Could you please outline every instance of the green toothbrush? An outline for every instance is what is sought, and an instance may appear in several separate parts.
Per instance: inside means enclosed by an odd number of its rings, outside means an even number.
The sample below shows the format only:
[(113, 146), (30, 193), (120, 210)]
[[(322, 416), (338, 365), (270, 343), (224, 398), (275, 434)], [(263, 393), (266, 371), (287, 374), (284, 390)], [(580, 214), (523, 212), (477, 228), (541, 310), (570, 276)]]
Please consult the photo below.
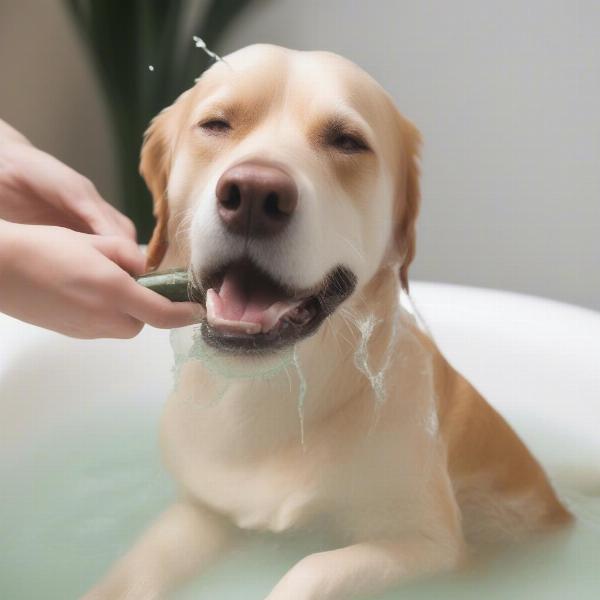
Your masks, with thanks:
[(159, 272), (151, 272), (142, 275), (135, 279), (139, 284), (161, 295), (174, 302), (186, 302), (191, 300), (188, 294), (189, 276), (187, 270), (179, 269), (173, 269)]

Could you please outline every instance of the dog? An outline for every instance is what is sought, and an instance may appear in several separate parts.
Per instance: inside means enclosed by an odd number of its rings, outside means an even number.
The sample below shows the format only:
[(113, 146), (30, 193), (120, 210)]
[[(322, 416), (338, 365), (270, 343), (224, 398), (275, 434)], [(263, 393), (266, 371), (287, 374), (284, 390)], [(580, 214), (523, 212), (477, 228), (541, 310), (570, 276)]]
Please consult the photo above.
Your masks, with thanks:
[[(268, 45), (253, 45), (217, 61), (194, 85), (154, 119), (144, 138), (140, 170), (153, 196), (156, 227), (148, 249), (148, 268), (189, 268), (206, 315), (200, 327), (202, 341), (219, 357), (254, 368), (293, 351), (301, 376), (288, 371), (273, 380), (233, 379), (217, 403), (218, 385), (201, 360), (187, 363), (162, 419), (161, 438), (166, 462), (180, 489), (179, 500), (166, 510), (102, 582), (84, 597), (88, 600), (161, 599), (176, 583), (198, 574), (232, 545), (243, 530), (285, 532), (317, 526), (327, 528), (338, 545), (300, 560), (274, 587), (267, 600), (343, 599), (379, 593), (403, 581), (460, 567), (473, 545), (518, 539), (569, 524), (572, 517), (560, 502), (541, 467), (505, 421), (443, 357), (431, 339), (399, 305), (399, 291), (408, 289), (408, 270), (415, 253), (415, 224), (419, 208), (419, 132), (396, 108), (390, 96), (370, 76), (348, 60), (328, 52), (301, 52)], [(193, 391), (209, 404), (203, 411), (183, 400)], [(297, 400), (303, 387), (303, 406), (299, 417)]]

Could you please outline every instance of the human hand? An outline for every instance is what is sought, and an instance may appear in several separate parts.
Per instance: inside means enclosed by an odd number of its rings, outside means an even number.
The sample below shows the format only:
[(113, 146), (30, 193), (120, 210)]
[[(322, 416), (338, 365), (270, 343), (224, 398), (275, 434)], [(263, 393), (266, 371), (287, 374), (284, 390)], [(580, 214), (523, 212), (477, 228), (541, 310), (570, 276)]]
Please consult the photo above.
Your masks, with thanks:
[(122, 237), (85, 234), (54, 226), (24, 225), (0, 221), (0, 311), (27, 322), (77, 338), (97, 338), (102, 337), (129, 338), (137, 335), (145, 323), (162, 328), (176, 328), (198, 322), (203, 315), (202, 306), (192, 303), (174, 303), (136, 283), (131, 274), (141, 274), (146, 260), (135, 243)]
[(92, 183), (88, 179), (50, 155), (32, 146), (24, 137), (0, 120), (0, 218), (17, 223), (53, 225), (69, 228), (80, 232), (119, 236), (136, 240), (135, 227), (129, 219), (103, 200)]

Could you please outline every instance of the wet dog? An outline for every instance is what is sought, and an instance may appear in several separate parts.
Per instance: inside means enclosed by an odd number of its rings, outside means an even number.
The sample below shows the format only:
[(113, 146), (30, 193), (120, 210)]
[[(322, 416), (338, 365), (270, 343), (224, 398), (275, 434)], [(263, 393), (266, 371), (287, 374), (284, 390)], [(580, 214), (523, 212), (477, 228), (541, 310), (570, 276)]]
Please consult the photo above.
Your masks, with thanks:
[(340, 56), (321, 52), (300, 52), (259, 44), (240, 50), (210, 68), (197, 83), (153, 120), (143, 145), (141, 171), (154, 197), (157, 224), (149, 249), (149, 267), (185, 267), (193, 274), (199, 301), (207, 308), (200, 332), (207, 347), (231, 360), (258, 365), (294, 347), (307, 387), (303, 407), (304, 444), (301, 440), (297, 401), (300, 382), (287, 372), (280, 381), (234, 380), (220, 401), (200, 412), (181, 399), (192, 390), (211, 399), (217, 392), (201, 361), (188, 364), (163, 416), (161, 437), (166, 461), (181, 490), (178, 502), (166, 511), (87, 599), (160, 598), (178, 581), (197, 574), (237, 540), (240, 530), (288, 531), (316, 526), (328, 528), (339, 544), (327, 551), (309, 555), (291, 568), (268, 596), (269, 600), (343, 599), (378, 592), (405, 579), (458, 567), (471, 543), (515, 539), (569, 522), (570, 516), (558, 500), (542, 469), (508, 425), (446, 361), (431, 341), (398, 306), (399, 289), (408, 287), (408, 268), (415, 253), (415, 223), (419, 206), (418, 154), (420, 139), (416, 128), (398, 112), (389, 96), (368, 74)]

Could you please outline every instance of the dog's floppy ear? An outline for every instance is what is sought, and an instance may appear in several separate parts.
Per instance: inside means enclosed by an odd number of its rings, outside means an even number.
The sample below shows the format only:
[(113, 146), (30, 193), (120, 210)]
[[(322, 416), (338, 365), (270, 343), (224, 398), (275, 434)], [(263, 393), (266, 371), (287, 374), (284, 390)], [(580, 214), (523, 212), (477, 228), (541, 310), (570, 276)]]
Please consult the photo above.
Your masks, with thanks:
[(168, 247), (168, 222), (169, 212), (167, 198), (167, 186), (171, 157), (171, 153), (168, 127), (170, 114), (172, 107), (168, 107), (156, 116), (152, 121), (144, 136), (144, 140), (141, 152), (140, 172), (153, 198), (153, 211), (156, 221), (154, 230), (148, 246), (146, 270), (155, 270), (163, 259)]
[(401, 117), (401, 124), (404, 152), (404, 167), (402, 171), (401, 188), (401, 197), (398, 203), (398, 215), (395, 233), (395, 241), (400, 255), (400, 269), (399, 274), (402, 287), (408, 292), (409, 287), (408, 280), (408, 269), (415, 255), (416, 241), (416, 220), (419, 212), (420, 202), (420, 169), (419, 165), (421, 141), (421, 135), (414, 125), (409, 121)]

